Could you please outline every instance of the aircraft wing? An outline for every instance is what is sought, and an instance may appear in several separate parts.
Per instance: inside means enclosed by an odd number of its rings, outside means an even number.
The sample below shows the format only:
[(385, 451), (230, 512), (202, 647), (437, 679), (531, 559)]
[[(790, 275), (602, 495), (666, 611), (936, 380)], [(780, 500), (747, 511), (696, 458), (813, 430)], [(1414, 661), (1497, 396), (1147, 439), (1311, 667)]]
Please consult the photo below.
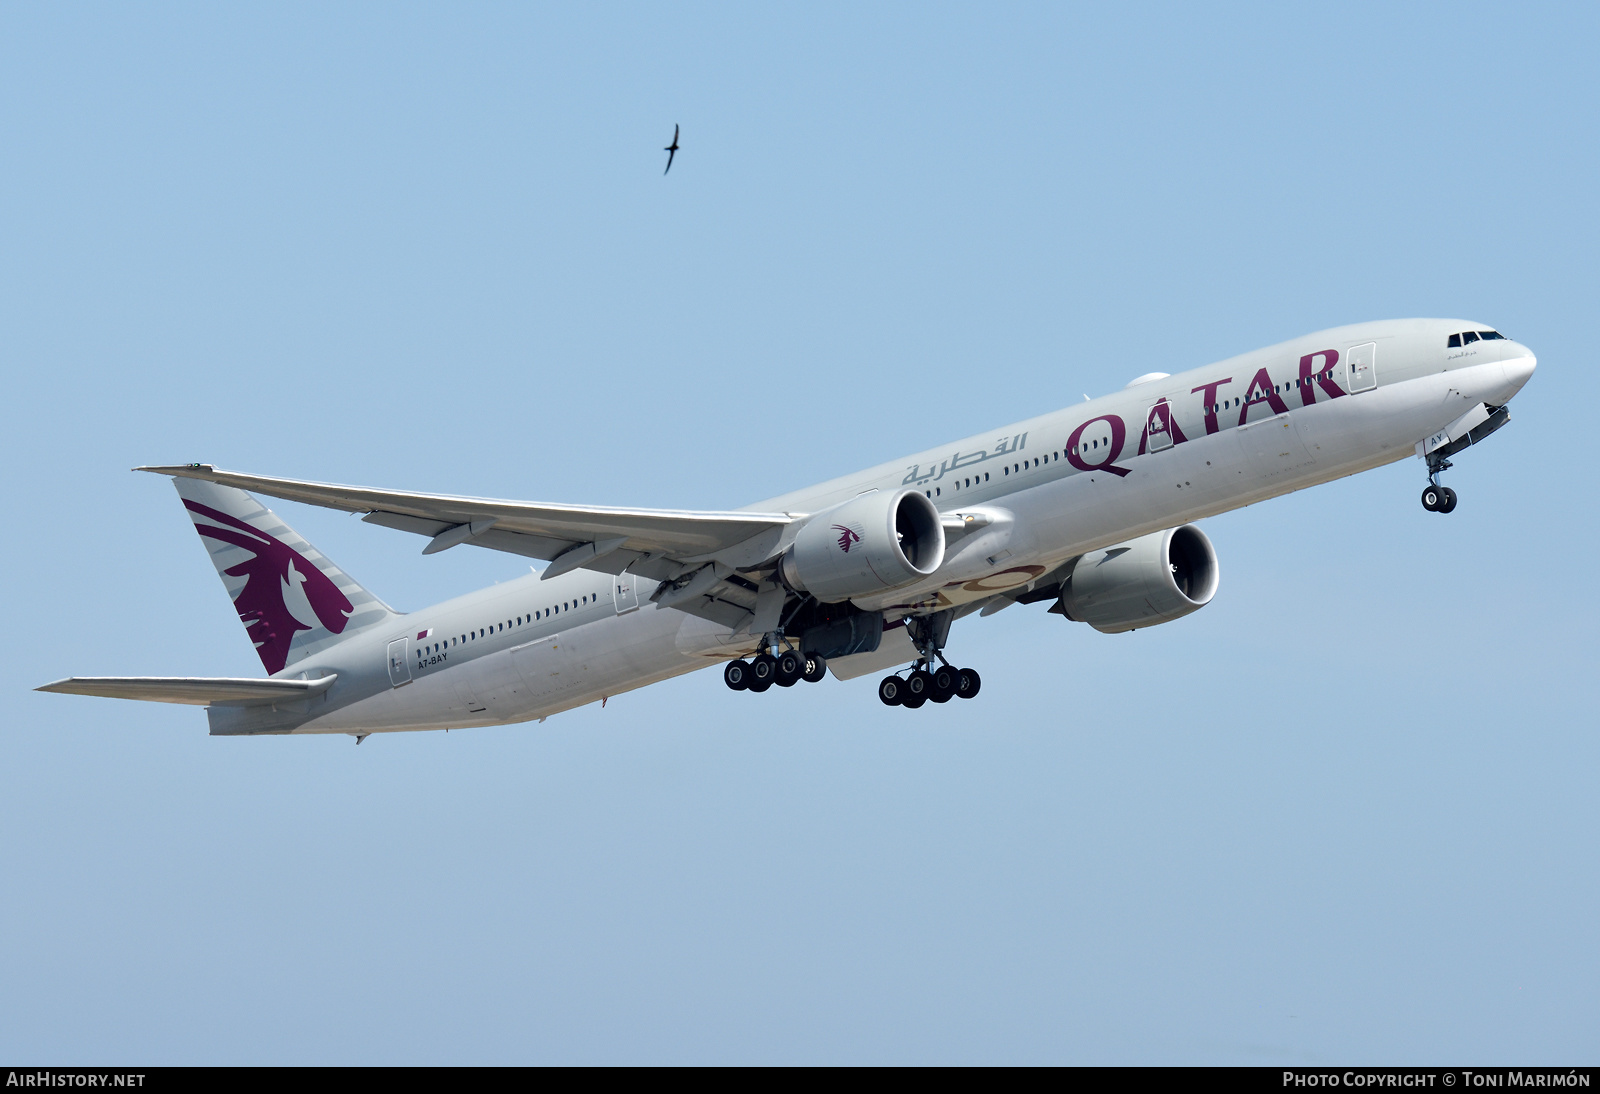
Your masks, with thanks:
[(257, 678), (152, 677), (74, 677), (56, 681), (34, 689), (43, 692), (86, 695), (194, 705), (219, 703), (260, 704), (301, 700), (325, 690), (332, 685), (337, 676), (330, 675), (314, 680), (261, 679)]
[(716, 562), (731, 570), (764, 562), (775, 555), (784, 531), (805, 514), (657, 510), (551, 504), (408, 492), (320, 483), (231, 472), (203, 464), (140, 467), (136, 470), (208, 481), (272, 496), (365, 515), (367, 522), (431, 537), (423, 553), (433, 553), (464, 542), (551, 562), (546, 578), (581, 567), (615, 574), (626, 570), (668, 582), (705, 563)]

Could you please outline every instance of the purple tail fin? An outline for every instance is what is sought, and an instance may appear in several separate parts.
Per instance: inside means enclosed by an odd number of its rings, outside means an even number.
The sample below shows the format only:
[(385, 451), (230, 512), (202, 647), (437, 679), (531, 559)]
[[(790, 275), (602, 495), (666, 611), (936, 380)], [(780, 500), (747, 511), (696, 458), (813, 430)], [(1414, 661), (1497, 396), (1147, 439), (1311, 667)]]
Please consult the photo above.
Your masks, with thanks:
[(330, 561), (245, 491), (183, 477), (173, 481), (267, 672), (274, 675), (294, 663), (353, 634), (392, 618), (395, 613)]

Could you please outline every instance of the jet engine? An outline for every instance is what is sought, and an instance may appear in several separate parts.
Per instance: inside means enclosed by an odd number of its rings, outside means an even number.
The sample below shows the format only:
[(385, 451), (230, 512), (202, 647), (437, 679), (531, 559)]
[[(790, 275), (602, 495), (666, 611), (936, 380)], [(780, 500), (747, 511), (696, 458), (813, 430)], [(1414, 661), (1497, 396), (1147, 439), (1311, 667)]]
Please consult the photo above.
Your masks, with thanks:
[(1062, 587), (1059, 606), (1068, 619), (1085, 622), (1103, 633), (1117, 633), (1168, 622), (1196, 611), (1209, 602), (1217, 589), (1219, 574), (1217, 554), (1205, 533), (1191, 524), (1145, 536), (1105, 550), (1091, 552), (1080, 557)]
[(800, 530), (781, 562), (782, 579), (792, 588), (831, 603), (884, 592), (919, 581), (935, 573), (944, 560), (945, 538), (938, 510), (926, 496), (912, 489), (903, 489), (896, 493), (870, 492), (813, 515)]

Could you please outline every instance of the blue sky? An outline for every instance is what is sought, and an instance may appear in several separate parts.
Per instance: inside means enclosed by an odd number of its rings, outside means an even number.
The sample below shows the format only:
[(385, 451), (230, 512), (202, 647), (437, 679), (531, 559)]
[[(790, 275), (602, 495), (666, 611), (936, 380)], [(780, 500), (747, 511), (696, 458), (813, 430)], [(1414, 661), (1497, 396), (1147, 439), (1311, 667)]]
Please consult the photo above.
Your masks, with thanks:
[[(1595, 400), (1597, 17), (1590, 6), (1383, 5), (1334, 7), (698, 7), (9, 5), (0, 11), (0, 359), (9, 534), (0, 538), (11, 652), (0, 672), (0, 1057), (65, 1062), (1096, 1062), (1593, 1063), (1600, 1042), (1592, 547), (1597, 529), (1586, 419)], [(33, 694), (33, 686), (68, 674), (257, 674), (258, 664), (169, 485), (130, 466), (196, 460), (267, 474), (555, 501), (726, 508), (1183, 368), (1347, 321), (1424, 315), (1489, 322), (1533, 347), (1542, 361), (1505, 431), (1456, 462), (1457, 512), (1425, 514), (1414, 460), (1210, 520), (1223, 585), (1205, 612), (1152, 630), (1108, 637), (1026, 606), (958, 627), (950, 652), (985, 675), (980, 699), (912, 714), (879, 706), (869, 680), (738, 696), (707, 671), (531, 726), (373, 738), (211, 740), (193, 709)], [(519, 559), (465, 548), (423, 559), (415, 538), (284, 503), (285, 518), (377, 594), (406, 610), (525, 572)], [(674, 123), (684, 150), (660, 175)]]

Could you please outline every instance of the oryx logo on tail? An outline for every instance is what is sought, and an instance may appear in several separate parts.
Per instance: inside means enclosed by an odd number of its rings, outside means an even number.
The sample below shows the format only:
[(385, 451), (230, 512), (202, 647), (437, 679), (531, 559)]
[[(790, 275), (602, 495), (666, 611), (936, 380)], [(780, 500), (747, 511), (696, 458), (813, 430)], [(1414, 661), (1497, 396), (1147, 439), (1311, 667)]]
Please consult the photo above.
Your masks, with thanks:
[(193, 515), (214, 523), (194, 522), (199, 534), (249, 551), (251, 557), (220, 572), (228, 576), (245, 578), (245, 583), (233, 599), (236, 610), (269, 675), (281, 671), (286, 665), (295, 634), (320, 625), (335, 635), (343, 632), (353, 609), (351, 601), (332, 581), (298, 551), (278, 539), (229, 514), (186, 498), (184, 503)]

